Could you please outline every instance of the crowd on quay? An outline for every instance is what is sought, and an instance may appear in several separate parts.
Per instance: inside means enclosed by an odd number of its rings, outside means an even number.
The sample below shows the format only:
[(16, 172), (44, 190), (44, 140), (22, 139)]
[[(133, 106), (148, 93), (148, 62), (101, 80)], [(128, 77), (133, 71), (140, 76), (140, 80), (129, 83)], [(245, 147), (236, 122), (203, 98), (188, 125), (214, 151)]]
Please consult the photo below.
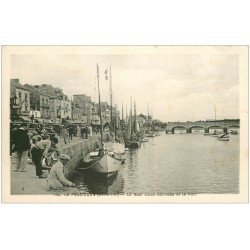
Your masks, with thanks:
[[(16, 160), (14, 172), (27, 172), (26, 165), (28, 159), (34, 163), (37, 177), (40, 178), (47, 178), (48, 189), (62, 189), (66, 186), (74, 186), (74, 184), (65, 178), (63, 169), (65, 165), (70, 159), (70, 157), (64, 154), (60, 154), (60, 151), (58, 147), (58, 137), (62, 137), (64, 144), (68, 144), (74, 137), (78, 137), (85, 139), (92, 135), (93, 131), (91, 126), (56, 125), (56, 126), (41, 124), (31, 124), (23, 123), (19, 124), (11, 124), (10, 139), (10, 154), (14, 153)], [(98, 130), (94, 130), (95, 133), (98, 133)]]

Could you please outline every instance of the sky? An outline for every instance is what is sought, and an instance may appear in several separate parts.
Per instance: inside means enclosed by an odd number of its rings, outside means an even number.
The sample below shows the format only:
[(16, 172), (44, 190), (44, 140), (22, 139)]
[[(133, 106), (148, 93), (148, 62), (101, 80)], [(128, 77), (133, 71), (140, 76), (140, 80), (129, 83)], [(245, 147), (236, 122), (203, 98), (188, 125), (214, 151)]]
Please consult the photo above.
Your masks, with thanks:
[(215, 118), (214, 106), (215, 106), (217, 119), (232, 118), (239, 118), (239, 59), (237, 54), (180, 54), (179, 53), (166, 55), (132, 55), (100, 55), (35, 55), (12, 55), (11, 60), (11, 78), (19, 78), (21, 84), (50, 84), (56, 87), (62, 88), (64, 93), (71, 97), (75, 94), (86, 94), (91, 96), (93, 101), (97, 102), (97, 89), (96, 64), (98, 63), (100, 70), (100, 83), (101, 101), (109, 101), (109, 96), (110, 72), (108, 72), (108, 80), (105, 79), (105, 70), (111, 66), (112, 85), (114, 100), (120, 112), (123, 101), (124, 113), (129, 111), (131, 97), (136, 102), (137, 114), (142, 113), (147, 114), (147, 104), (149, 107), (149, 113), (155, 119), (159, 119), (165, 122), (174, 121), (191, 121), (211, 119)]

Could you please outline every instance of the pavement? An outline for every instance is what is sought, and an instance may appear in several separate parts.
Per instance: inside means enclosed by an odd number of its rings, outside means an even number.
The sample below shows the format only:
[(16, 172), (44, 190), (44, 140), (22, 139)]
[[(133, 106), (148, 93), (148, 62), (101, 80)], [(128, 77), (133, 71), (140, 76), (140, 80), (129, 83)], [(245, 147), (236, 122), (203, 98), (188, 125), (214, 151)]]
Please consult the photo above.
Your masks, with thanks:
[[(14, 195), (38, 195), (36, 194), (43, 195), (54, 195), (55, 191), (48, 191), (47, 189), (47, 185), (46, 178), (38, 178), (36, 175), (35, 170), (35, 166), (29, 158), (25, 161), (27, 171), (25, 172), (14, 172), (16, 160), (15, 154), (12, 154), (10, 162), (11, 162), (11, 172), (11, 194)], [(82, 140), (84, 140), (83, 139), (75, 137), (69, 144), (65, 145), (62, 138), (59, 138), (59, 142), (58, 145), (59, 149), (62, 147), (66, 147), (69, 145), (75, 144)], [(79, 191), (75, 188), (66, 188), (65, 192), (70, 193), (72, 192), (75, 193)]]

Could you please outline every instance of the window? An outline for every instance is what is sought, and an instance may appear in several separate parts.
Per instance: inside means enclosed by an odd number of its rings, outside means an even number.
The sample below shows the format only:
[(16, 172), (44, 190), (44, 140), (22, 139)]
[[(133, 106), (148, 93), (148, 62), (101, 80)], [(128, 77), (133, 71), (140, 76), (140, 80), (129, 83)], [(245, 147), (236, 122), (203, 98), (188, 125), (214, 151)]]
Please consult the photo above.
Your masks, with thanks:
[(20, 100), (22, 96), (21, 93), (22, 92), (19, 92), (19, 96)]
[(44, 98), (42, 98), (42, 104), (44, 104)]

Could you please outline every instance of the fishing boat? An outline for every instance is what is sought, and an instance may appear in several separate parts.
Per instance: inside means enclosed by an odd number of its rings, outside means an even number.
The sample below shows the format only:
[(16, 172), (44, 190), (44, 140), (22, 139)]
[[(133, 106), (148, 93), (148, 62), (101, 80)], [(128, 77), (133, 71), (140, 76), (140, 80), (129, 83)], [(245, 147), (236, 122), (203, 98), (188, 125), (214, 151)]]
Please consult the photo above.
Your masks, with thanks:
[(145, 138), (142, 139), (141, 142), (148, 142), (149, 140), (149, 139), (145, 137)]
[[(103, 141), (103, 129), (102, 120), (101, 101), (100, 94), (99, 73), (99, 67), (97, 63), (97, 74), (98, 92), (99, 110), (99, 114), (101, 129), (101, 141), (100, 145), (98, 149), (89, 153), (89, 154), (84, 157), (84, 162), (87, 166), (86, 165), (86, 170), (92, 171), (97, 174), (101, 175), (107, 178), (109, 178), (117, 173), (122, 161), (121, 160), (116, 158), (116, 154), (115, 150), (120, 150), (122, 149), (117, 146), (117, 144), (110, 142), (110, 145), (107, 146)], [(125, 149), (124, 147), (124, 151), (125, 153)], [(112, 105), (111, 108), (112, 110)]]
[(125, 153), (125, 145), (121, 143), (115, 142), (107, 142), (103, 144), (105, 145), (104, 146), (106, 150), (108, 150), (113, 157), (118, 160), (124, 162), (126, 160)]
[(104, 175), (108, 178), (116, 174), (122, 162), (114, 158), (114, 154), (111, 152), (106, 151), (103, 156), (98, 159), (98, 161), (95, 161), (92, 166), (91, 169), (97, 173)]
[(87, 187), (88, 193), (102, 195), (109, 195), (118, 194), (120, 193), (122, 189), (124, 184), (124, 180), (121, 173), (118, 172), (111, 177), (109, 178), (104, 178), (103, 179), (101, 175), (95, 175), (93, 179), (93, 173), (89, 173), (85, 171), (82, 172), (84, 173), (79, 180), (82, 184), (78, 185), (78, 189), (81, 191), (85, 191)]
[(140, 136), (138, 136), (137, 126), (136, 113), (136, 107), (134, 102), (134, 118), (133, 120), (132, 111), (132, 99), (131, 97), (130, 114), (128, 120), (126, 132), (125, 139), (125, 147), (128, 148), (135, 149), (140, 147), (141, 145), (141, 140)]
[[(117, 109), (115, 104), (114, 111), (114, 116), (113, 113), (113, 95), (112, 84), (111, 65), (109, 68), (109, 77), (106, 74), (106, 80), (109, 78), (110, 88), (110, 115), (111, 113), (110, 120), (110, 134), (114, 133), (114, 139), (110, 142), (106, 142), (105, 144), (105, 148), (110, 152), (112, 152), (114, 158), (119, 161), (124, 162), (126, 158), (125, 157), (125, 146), (123, 142), (124, 139), (122, 138), (118, 138), (117, 127)], [(123, 126), (121, 129), (121, 137), (123, 137)], [(122, 106), (122, 120), (123, 118), (123, 104)]]
[(139, 140), (133, 140), (135, 141), (131, 141), (126, 144), (126, 147), (133, 149), (136, 149), (140, 147), (141, 145), (141, 141)]

